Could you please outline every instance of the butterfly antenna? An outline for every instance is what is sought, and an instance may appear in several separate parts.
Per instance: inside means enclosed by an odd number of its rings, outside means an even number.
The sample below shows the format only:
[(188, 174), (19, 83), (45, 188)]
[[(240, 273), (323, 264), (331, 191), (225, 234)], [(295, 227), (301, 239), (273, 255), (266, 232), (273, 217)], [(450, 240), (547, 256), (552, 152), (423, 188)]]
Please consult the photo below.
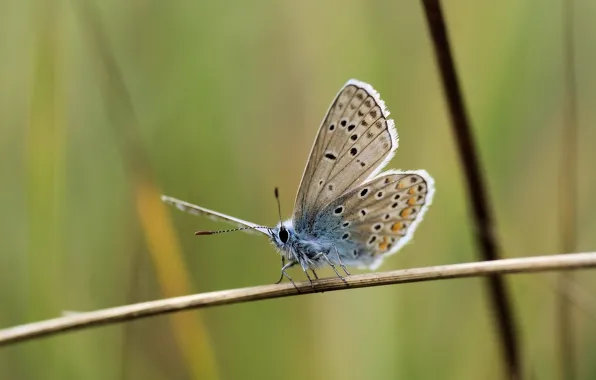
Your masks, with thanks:
[(278, 187), (275, 187), (275, 188), (274, 192), (277, 203), (278, 208), (278, 212), (280, 223), (281, 226), (282, 224), (281, 208), (280, 204), (279, 193)]
[(211, 235), (224, 233), (231, 232), (247, 230), (252, 229), (258, 229), (262, 228), (263, 229), (270, 230), (270, 228), (269, 227), (257, 226), (252, 226), (250, 227), (245, 227), (230, 229), (225, 230), (207, 231), (197, 231), (196, 230), (195, 235), (199, 236), (206, 235)]

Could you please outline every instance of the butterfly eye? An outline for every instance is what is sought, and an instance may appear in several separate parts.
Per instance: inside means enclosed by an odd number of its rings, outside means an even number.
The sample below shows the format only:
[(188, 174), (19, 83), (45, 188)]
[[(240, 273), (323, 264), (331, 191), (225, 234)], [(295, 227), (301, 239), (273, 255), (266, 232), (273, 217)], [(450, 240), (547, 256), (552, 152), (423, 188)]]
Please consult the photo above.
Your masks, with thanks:
[(280, 239), (284, 244), (288, 241), (289, 237), (289, 233), (288, 232), (283, 226), (280, 230), (278, 235)]

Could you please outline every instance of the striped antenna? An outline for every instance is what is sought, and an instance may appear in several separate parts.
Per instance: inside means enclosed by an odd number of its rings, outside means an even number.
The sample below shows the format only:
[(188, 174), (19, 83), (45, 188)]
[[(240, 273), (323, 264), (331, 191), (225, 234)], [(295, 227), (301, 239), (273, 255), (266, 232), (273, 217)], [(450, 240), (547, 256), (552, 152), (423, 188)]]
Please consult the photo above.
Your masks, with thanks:
[(246, 230), (253, 229), (265, 229), (269, 231), (270, 231), (270, 227), (258, 226), (252, 226), (250, 227), (244, 227), (232, 229), (223, 230), (211, 231), (197, 231), (196, 230), (195, 235), (200, 236), (207, 235), (211, 235), (224, 233), (231, 232)]

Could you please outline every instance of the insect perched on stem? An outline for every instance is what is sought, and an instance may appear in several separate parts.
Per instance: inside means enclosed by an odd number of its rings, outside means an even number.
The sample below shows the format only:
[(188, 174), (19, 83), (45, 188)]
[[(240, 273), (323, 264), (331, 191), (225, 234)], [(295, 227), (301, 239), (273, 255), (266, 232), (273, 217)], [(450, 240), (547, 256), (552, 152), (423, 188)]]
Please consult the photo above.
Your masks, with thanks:
[[(299, 187), (291, 220), (281, 221), (274, 227), (265, 227), (166, 196), (162, 200), (184, 211), (233, 223), (242, 227), (228, 230), (214, 231), (198, 231), (196, 235), (209, 235), (242, 230), (260, 232), (268, 236), (281, 255), (282, 263), (280, 282), (284, 276), (294, 283), (286, 270), (298, 264), (312, 283), (308, 269), (317, 277), (315, 269), (328, 265), (345, 281), (337, 267), (349, 276), (346, 266), (377, 268), (385, 257), (396, 252), (409, 241), (431, 202), (434, 194), (434, 181), (425, 170), (400, 171), (394, 170), (380, 172), (393, 156), (398, 145), (398, 139), (393, 120), (388, 119), (389, 113), (379, 95), (369, 84), (355, 80), (349, 80), (335, 97), (320, 127)], [(275, 194), (279, 207), (279, 194), (276, 187)]]

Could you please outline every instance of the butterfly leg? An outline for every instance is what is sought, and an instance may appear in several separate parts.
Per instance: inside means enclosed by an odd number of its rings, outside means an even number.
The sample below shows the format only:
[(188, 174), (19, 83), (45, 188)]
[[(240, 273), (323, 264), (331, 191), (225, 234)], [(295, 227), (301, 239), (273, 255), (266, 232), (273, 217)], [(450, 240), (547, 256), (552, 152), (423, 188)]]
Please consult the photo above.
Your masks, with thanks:
[(274, 283), (276, 284), (280, 284), (284, 277), (284, 271), (283, 269), (285, 265), (285, 258), (282, 254), (281, 257), (281, 268), (282, 268), (279, 280), (276, 282)]
[(344, 277), (341, 276), (337, 270), (337, 269), (333, 263), (332, 263), (324, 252), (321, 252), (319, 255), (323, 257), (331, 267), (339, 278), (347, 285), (345, 286), (349, 286), (349, 285)]
[(301, 263), (302, 268), (305, 274), (308, 279), (313, 290), (314, 291), (316, 292), (316, 290), (312, 280), (308, 272), (308, 268), (303, 264)]
[(346, 268), (341, 259), (341, 257), (338, 250), (336, 246), (335, 245), (333, 246), (337, 255), (338, 259), (338, 261), (340, 265), (343, 270), (348, 276), (351, 275)]
[(312, 272), (315, 278), (316, 279), (318, 280), (319, 278), (317, 274), (314, 269), (311, 269)]
[(286, 269), (288, 269), (292, 267), (297, 263), (292, 261), (285, 264), (281, 269), (281, 271), (282, 279), (284, 275), (292, 284), (296, 289), (299, 293), (300, 291), (295, 284), (292, 278), (287, 274)]

